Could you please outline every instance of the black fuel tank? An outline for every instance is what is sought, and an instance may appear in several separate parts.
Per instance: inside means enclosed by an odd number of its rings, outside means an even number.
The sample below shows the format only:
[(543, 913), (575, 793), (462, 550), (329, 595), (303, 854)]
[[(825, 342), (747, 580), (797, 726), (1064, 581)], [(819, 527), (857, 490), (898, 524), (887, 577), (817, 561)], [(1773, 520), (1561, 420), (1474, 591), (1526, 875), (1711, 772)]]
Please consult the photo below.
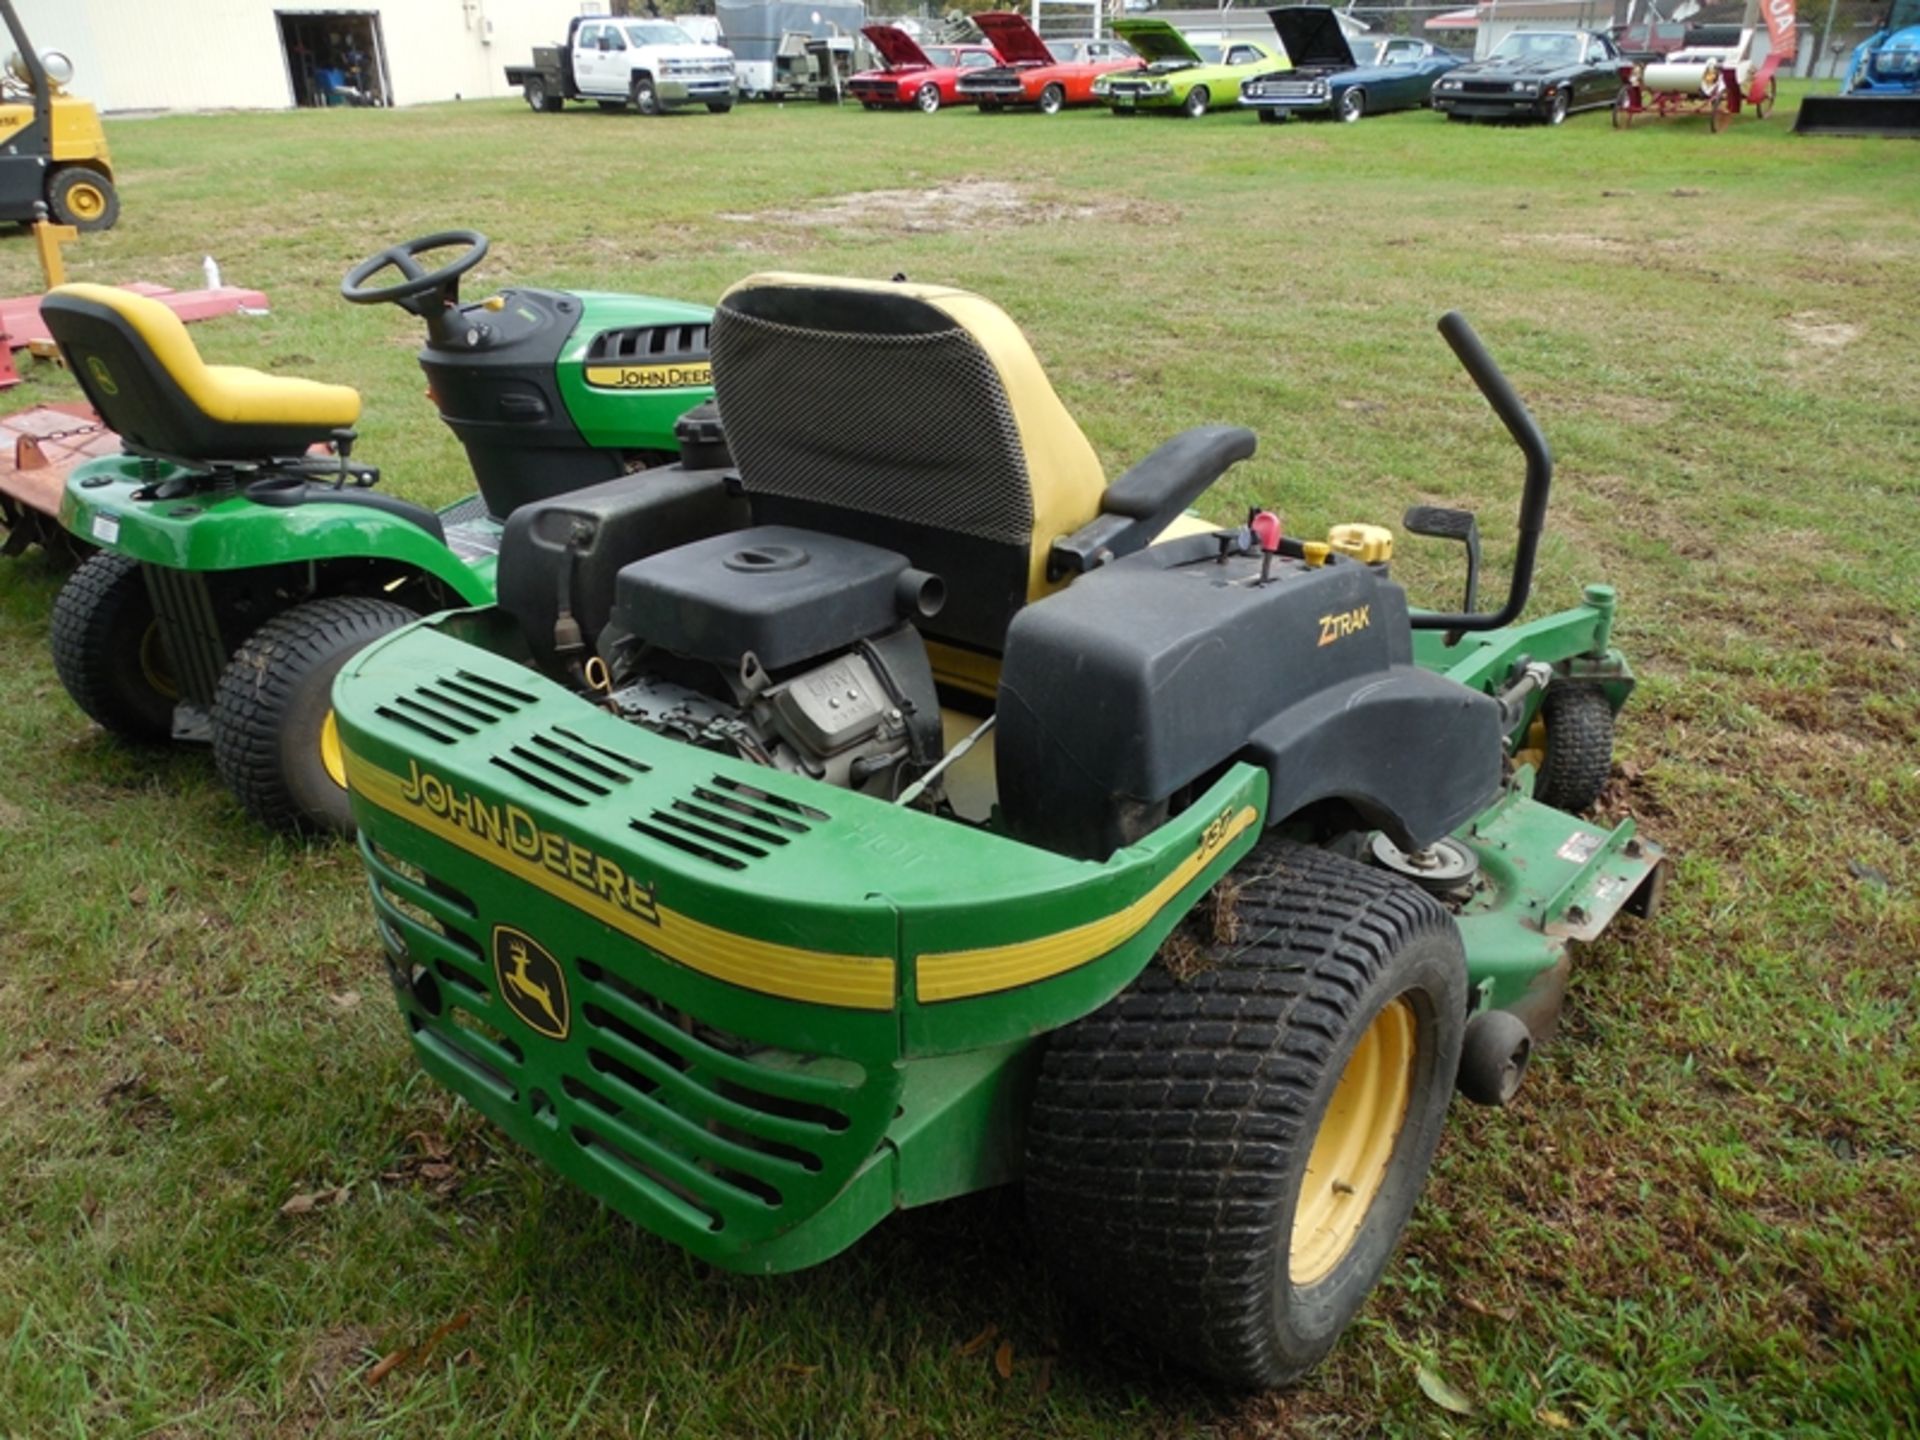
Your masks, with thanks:
[(1177, 792), (1236, 758), (1258, 764), (1270, 773), (1269, 823), (1316, 803), (1337, 799), (1404, 847), (1424, 846), (1457, 826), (1491, 800), (1502, 774), (1498, 708), (1491, 698), (1413, 665), (1405, 593), (1385, 575), (1354, 561), (1314, 568), (1283, 559), (1261, 586), (1259, 557), (1204, 558), (1211, 538), (1160, 545), (1084, 576), (1063, 592), (1024, 608), (1010, 628), (999, 690), (995, 750), (1002, 813), (1016, 837), (1067, 854), (1100, 860), (1153, 825)]

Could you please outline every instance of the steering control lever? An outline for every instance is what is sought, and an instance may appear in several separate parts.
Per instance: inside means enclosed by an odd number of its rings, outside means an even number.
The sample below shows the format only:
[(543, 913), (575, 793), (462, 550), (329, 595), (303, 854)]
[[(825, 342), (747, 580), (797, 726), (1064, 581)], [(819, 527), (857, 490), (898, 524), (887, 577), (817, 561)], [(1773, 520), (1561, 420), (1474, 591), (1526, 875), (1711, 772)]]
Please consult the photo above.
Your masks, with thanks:
[(1470, 608), (1457, 614), (1417, 613), (1411, 619), (1412, 628), (1464, 633), (1498, 629), (1511, 623), (1521, 615), (1529, 596), (1550, 492), (1553, 458), (1539, 426), (1464, 317), (1455, 311), (1441, 317), (1438, 329), (1525, 456), (1526, 474), (1520, 508), (1518, 541), (1506, 603), (1497, 612), (1477, 613)]

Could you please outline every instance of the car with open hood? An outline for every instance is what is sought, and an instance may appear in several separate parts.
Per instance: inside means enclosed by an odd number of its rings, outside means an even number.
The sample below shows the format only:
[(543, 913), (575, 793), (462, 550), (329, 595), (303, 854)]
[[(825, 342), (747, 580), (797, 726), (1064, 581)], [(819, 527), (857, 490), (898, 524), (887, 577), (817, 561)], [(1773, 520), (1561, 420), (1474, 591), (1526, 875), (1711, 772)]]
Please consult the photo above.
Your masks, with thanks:
[(1141, 68), (1143, 61), (1122, 41), (1097, 39), (1044, 41), (1023, 16), (1009, 12), (985, 12), (971, 17), (1006, 64), (963, 74), (958, 87), (960, 98), (977, 103), (982, 111), (992, 112), (1011, 107), (1033, 107), (1045, 114), (1053, 114), (1069, 105), (1094, 103), (1093, 82), (1103, 74)]
[(1518, 30), (1508, 33), (1487, 57), (1459, 67), (1440, 78), (1432, 89), (1431, 105), (1451, 120), (1498, 119), (1562, 123), (1568, 115), (1582, 110), (1611, 109), (1620, 101), (1627, 64), (1613, 40), (1604, 33), (1582, 30)]
[(1254, 76), (1242, 85), (1239, 104), (1255, 110), (1262, 122), (1280, 122), (1295, 114), (1358, 121), (1363, 115), (1426, 106), (1438, 78), (1465, 63), (1467, 58), (1411, 36), (1347, 36), (1336, 11), (1324, 6), (1292, 6), (1268, 11), (1282, 47), (1292, 62), (1291, 71), (1273, 71)]
[(914, 107), (927, 114), (960, 100), (959, 81), (964, 74), (995, 67), (1004, 63), (998, 51), (988, 44), (934, 44), (923, 47), (912, 35), (896, 25), (877, 23), (863, 27), (862, 33), (882, 59), (882, 67), (852, 75), (847, 89), (867, 109)]
[(1115, 20), (1113, 30), (1145, 62), (1141, 71), (1102, 76), (1094, 82), (1093, 93), (1120, 116), (1140, 110), (1176, 111), (1195, 118), (1212, 108), (1232, 105), (1239, 97), (1243, 82), (1255, 75), (1288, 67), (1288, 57), (1274, 45), (1237, 37), (1217, 42), (1192, 42), (1166, 20), (1152, 18)]

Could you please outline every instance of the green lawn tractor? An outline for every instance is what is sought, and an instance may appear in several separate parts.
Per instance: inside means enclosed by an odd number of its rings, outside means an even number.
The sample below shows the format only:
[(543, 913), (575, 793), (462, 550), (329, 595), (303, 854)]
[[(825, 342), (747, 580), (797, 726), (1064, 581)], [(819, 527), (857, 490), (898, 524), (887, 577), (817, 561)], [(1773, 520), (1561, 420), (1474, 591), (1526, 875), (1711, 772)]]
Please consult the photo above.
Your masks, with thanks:
[[(485, 237), (464, 231), (431, 235), (377, 253), (348, 273), (341, 293), (354, 304), (396, 303), (427, 322), (428, 342), (419, 355), (435, 405), (467, 450), (479, 492), (437, 512), (373, 488), (379, 472), (350, 458), (361, 397), (349, 388), (204, 363), (181, 321), (159, 303), (110, 286), (65, 285), (42, 302), (48, 325), (91, 404), (124, 442), (124, 454), (79, 466), (65, 484), (61, 524), (99, 551), (75, 572), (56, 599), (52, 639), (57, 672), (76, 704), (109, 731), (128, 740), (210, 739), (219, 775), (250, 813), (273, 828), (350, 831), (351, 820), (328, 692), (342, 659), (366, 641), (436, 609), (490, 602), (503, 526), (520, 506), (673, 458), (680, 416), (710, 396), (706, 307), (647, 297), (514, 288), (463, 306), (458, 282), (488, 251)], [(429, 271), (423, 257), (456, 245), (459, 255)]]
[[(1198, 1369), (1237, 1385), (1281, 1384), (1323, 1357), (1381, 1274), (1421, 1190), (1453, 1090), (1495, 1105), (1510, 1099), (1566, 990), (1569, 945), (1654, 902), (1663, 859), (1634, 829), (1579, 819), (1608, 776), (1613, 716), (1633, 682), (1610, 638), (1615, 595), (1595, 585), (1576, 609), (1523, 622), (1552, 470), (1539, 429), (1461, 318), (1440, 328), (1527, 456), (1511, 589), (1497, 611), (1415, 612), (1389, 573), (1392, 533), (1366, 524), (1295, 538), (1267, 510), (1218, 529), (1185, 512), (1256, 441), (1223, 425), (1178, 435), (1110, 483), (1013, 322), (981, 297), (937, 287), (766, 274), (734, 287), (715, 311), (711, 349), (722, 433), (591, 513), (564, 496), (502, 547), (500, 605), (439, 616), (378, 640), (346, 662), (333, 692), (361, 847), (400, 1009), (421, 1064), (554, 1168), (645, 1228), (733, 1271), (784, 1272), (831, 1258), (892, 1212), (1019, 1179), (1042, 1247), (1072, 1294)], [(567, 663), (561, 595), (609, 615), (585, 667)], [(1470, 513), (1426, 510), (1408, 528), (1479, 545)], [(617, 530), (625, 543), (564, 548), (540, 536)]]

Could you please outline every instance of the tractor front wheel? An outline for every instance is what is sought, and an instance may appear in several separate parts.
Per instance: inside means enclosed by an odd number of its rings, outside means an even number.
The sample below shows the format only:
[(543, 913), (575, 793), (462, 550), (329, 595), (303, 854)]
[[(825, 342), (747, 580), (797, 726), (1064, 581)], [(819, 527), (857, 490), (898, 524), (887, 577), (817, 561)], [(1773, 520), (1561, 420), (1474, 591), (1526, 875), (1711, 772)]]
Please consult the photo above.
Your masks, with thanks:
[(1364, 1303), (1391, 1256), (1424, 1184), (1459, 1068), (1467, 999), (1465, 955), (1455, 923), (1432, 897), (1393, 876), (1317, 849), (1273, 840), (1256, 848), (1125, 992), (1048, 1039), (1027, 1130), (1027, 1196), (1039, 1242), (1074, 1297), (1190, 1366), (1236, 1385), (1263, 1387), (1291, 1382), (1323, 1358)]
[(1592, 684), (1562, 683), (1549, 686), (1523, 748), (1537, 766), (1534, 797), (1545, 804), (1572, 814), (1584, 813), (1597, 802), (1611, 774), (1614, 740), (1613, 710), (1604, 689)]
[(76, 166), (56, 171), (47, 183), (47, 201), (50, 214), (57, 223), (73, 226), (84, 232), (108, 231), (116, 222), (120, 212), (120, 204), (114, 184), (98, 171)]
[(151, 742), (170, 740), (178, 694), (141, 563), (115, 552), (100, 552), (87, 559), (62, 586), (53, 608), (51, 643), (56, 674), (74, 703), (104, 729), (128, 741)]
[(1770, 115), (1776, 103), (1778, 86), (1777, 78), (1770, 78), (1765, 90), (1752, 97), (1749, 102), (1757, 119), (1765, 119)]
[(352, 835), (354, 827), (345, 787), (344, 761), (331, 704), (332, 683), (345, 662), (368, 643), (418, 618), (412, 611), (384, 599), (343, 595), (307, 601), (275, 616), (245, 641), (222, 673), (217, 689), (212, 720), (214, 759), (221, 779), (249, 813), (268, 829)]

